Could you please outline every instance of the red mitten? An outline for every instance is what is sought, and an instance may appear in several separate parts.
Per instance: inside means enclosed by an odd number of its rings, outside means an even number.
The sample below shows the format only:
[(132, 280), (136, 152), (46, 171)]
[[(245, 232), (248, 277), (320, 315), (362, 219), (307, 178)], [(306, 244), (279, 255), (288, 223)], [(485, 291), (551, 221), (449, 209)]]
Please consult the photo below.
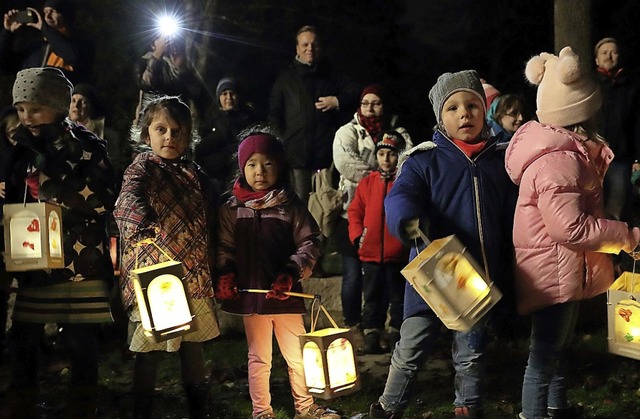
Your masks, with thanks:
[(214, 294), (216, 299), (221, 300), (234, 300), (239, 298), (239, 294), (234, 272), (219, 276)]
[(271, 285), (271, 289), (266, 295), (266, 299), (272, 299), (285, 300), (290, 297), (284, 293), (291, 291), (292, 286), (293, 282), (291, 275), (287, 273), (282, 273), (277, 276), (276, 281)]

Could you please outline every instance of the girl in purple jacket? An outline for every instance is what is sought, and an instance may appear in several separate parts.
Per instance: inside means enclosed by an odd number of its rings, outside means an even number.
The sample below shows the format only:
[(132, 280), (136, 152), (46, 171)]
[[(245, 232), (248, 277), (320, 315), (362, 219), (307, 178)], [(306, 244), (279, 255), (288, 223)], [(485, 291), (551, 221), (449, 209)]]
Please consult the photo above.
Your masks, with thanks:
[(241, 133), (237, 156), (240, 173), (233, 186), (232, 195), (219, 211), (219, 238), (217, 260), (219, 275), (215, 295), (222, 303), (222, 310), (242, 317), (248, 344), (248, 361), (249, 391), (252, 402), (252, 417), (256, 419), (272, 419), (276, 417), (272, 407), (269, 383), (272, 361), (272, 343), (274, 335), (289, 369), (289, 380), (297, 419), (326, 418), (339, 419), (339, 415), (316, 404), (306, 387), (299, 336), (306, 333), (302, 315), (307, 311), (302, 298), (288, 296), (287, 292), (302, 292), (301, 280), (309, 278), (320, 252), (318, 227), (305, 205), (292, 190), (283, 145), (268, 129), (253, 127)]

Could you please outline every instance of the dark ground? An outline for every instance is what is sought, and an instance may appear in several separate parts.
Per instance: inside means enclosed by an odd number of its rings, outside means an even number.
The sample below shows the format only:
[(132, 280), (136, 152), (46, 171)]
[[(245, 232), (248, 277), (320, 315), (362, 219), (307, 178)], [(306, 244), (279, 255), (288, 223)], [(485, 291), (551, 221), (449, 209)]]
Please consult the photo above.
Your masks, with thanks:
[[(570, 358), (572, 390), (571, 398), (583, 411), (583, 418), (640, 418), (640, 372), (638, 361), (606, 353), (606, 330), (602, 317), (604, 300), (598, 300), (583, 310), (583, 317)], [(246, 374), (246, 345), (243, 335), (231, 333), (206, 344), (205, 349), (211, 387), (210, 410), (213, 418), (251, 418)], [(515, 328), (515, 337), (499, 337), (492, 342), (488, 356), (489, 367), (487, 385), (486, 418), (493, 419), (517, 417), (520, 387), (526, 359), (527, 343), (525, 321)], [(100, 382), (98, 398), (98, 417), (106, 419), (129, 418), (133, 402), (130, 390), (133, 359), (120, 339), (108, 339), (115, 330), (105, 329), (100, 368)], [(452, 418), (451, 411), (453, 376), (449, 350), (450, 340), (446, 331), (434, 355), (418, 375), (416, 393), (405, 418), (424, 418), (425, 411), (434, 411), (434, 418)], [(370, 403), (376, 400), (384, 387), (389, 354), (359, 356), (358, 363), (363, 385), (359, 392), (329, 401), (317, 401), (340, 411), (345, 418), (365, 418)], [(58, 341), (54, 338), (44, 346), (41, 380), (41, 402), (39, 410), (41, 419), (59, 419), (65, 403), (66, 385), (70, 376), (69, 367)], [(167, 354), (159, 372), (154, 411), (157, 418), (187, 418), (188, 412), (180, 380), (177, 354)], [(279, 419), (293, 417), (292, 403), (286, 376), (286, 367), (281, 357), (275, 353), (272, 380), (273, 405)], [(7, 361), (0, 368), (0, 390), (4, 390), (8, 381)]]

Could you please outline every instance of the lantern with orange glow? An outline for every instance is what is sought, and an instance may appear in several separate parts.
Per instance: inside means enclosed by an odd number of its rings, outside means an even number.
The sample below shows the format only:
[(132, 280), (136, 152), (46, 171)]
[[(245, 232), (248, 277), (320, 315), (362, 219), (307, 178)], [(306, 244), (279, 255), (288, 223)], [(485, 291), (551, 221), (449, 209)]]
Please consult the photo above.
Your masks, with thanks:
[(61, 207), (51, 203), (39, 202), (32, 203), (4, 204), (3, 209), (3, 217), (5, 248), (5, 260), (6, 270), (11, 272), (44, 269), (64, 268), (64, 264)]
[(191, 332), (195, 330), (191, 312), (186, 295), (186, 290), (182, 279), (184, 275), (184, 268), (181, 262), (173, 261), (168, 261), (132, 270), (134, 288), (143, 327), (147, 335), (152, 337), (158, 342), (165, 341)]
[(452, 235), (431, 242), (422, 234), (423, 240), (427, 245), (401, 272), (407, 280), (449, 329), (460, 331), (467, 331), (491, 309), (501, 299), (502, 294), (492, 282), (487, 280), (482, 270), (459, 240)]
[(607, 293), (608, 338), (608, 346), (609, 352), (619, 355), (635, 359), (640, 359), (640, 304), (637, 299), (640, 298), (640, 274), (625, 272), (612, 284)]

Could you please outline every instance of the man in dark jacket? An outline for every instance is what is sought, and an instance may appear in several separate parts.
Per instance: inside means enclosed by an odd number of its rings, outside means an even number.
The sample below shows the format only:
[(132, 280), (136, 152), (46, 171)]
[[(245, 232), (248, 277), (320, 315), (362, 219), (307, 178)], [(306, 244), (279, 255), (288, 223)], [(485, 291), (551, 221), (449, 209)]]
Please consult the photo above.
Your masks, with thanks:
[(296, 34), (296, 56), (294, 62), (280, 74), (272, 88), (269, 105), (269, 121), (275, 125), (282, 135), (288, 160), (293, 169), (294, 187), (299, 197), (306, 203), (311, 189), (311, 176), (314, 170), (330, 167), (332, 156), (332, 145), (335, 132), (340, 125), (340, 110), (352, 110), (359, 96), (360, 89), (358, 85), (332, 70), (327, 61), (320, 61), (320, 41), (315, 28), (311, 26), (304, 26)]
[(636, 82), (632, 80), (620, 65), (619, 48), (618, 42), (613, 38), (604, 38), (595, 45), (595, 61), (597, 66), (596, 77), (600, 84), (603, 95), (603, 101), (598, 132), (603, 135), (615, 155), (604, 180), (605, 202), (605, 212), (608, 217), (619, 220), (624, 219), (631, 194), (630, 176), (633, 162), (640, 158), (640, 148), (637, 143), (640, 139), (640, 91)]

